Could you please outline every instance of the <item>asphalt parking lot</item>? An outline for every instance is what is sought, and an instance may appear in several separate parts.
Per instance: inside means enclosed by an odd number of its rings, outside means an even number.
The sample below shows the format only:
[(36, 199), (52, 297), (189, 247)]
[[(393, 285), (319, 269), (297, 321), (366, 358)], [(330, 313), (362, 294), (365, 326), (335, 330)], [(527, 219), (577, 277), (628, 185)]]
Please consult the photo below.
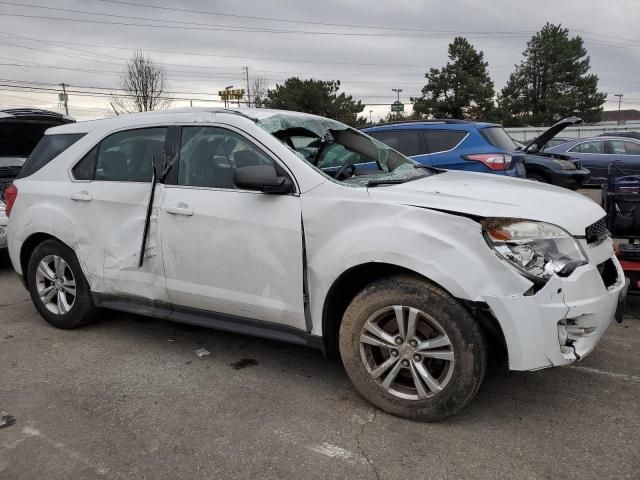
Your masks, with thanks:
[[(0, 479), (161, 478), (269, 478), (280, 479), (317, 478), (382, 479), (413, 478), (639, 478), (640, 463), (640, 301), (631, 298), (624, 324), (613, 324), (594, 353), (576, 366), (527, 373), (507, 372), (497, 364), (491, 368), (475, 401), (461, 414), (445, 423), (423, 424), (400, 419), (378, 411), (357, 394), (337, 361), (326, 359), (317, 351), (280, 343), (106, 311), (98, 323), (79, 330), (61, 331), (47, 325), (38, 315), (3, 253), (0, 257), (0, 411), (15, 418), (14, 424), (0, 429)], [(212, 353), (200, 359), (194, 352), (202, 347)]]

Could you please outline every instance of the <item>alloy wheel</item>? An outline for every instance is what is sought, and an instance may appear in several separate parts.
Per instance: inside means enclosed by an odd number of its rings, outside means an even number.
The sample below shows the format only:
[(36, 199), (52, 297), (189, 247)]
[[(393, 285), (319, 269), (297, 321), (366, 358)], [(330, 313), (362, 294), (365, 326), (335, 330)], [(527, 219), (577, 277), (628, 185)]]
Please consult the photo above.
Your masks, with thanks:
[(444, 329), (433, 317), (422, 311), (411, 307), (395, 305), (379, 310), (369, 317), (362, 328), (360, 336), (360, 354), (368, 372), (379, 385), (393, 395), (403, 399), (420, 400), (432, 397), (444, 389), (451, 379), (455, 363), (453, 346)]
[(55, 255), (47, 255), (40, 262), (36, 271), (36, 286), (39, 297), (45, 307), (51, 312), (57, 315), (63, 315), (69, 312), (73, 307), (76, 297), (76, 282), (72, 271), (67, 262), (59, 256)]

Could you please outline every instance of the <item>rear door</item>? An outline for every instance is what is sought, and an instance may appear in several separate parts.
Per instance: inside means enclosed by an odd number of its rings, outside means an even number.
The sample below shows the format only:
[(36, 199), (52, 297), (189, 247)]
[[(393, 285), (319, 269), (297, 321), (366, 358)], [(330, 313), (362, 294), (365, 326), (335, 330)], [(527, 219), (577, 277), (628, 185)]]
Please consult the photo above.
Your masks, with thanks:
[(368, 132), (369, 135), (405, 155), (423, 164), (431, 164), (426, 145), (420, 131), (416, 129), (395, 129), (380, 131)]
[[(152, 173), (152, 157), (159, 167), (164, 159), (166, 127), (153, 127), (120, 131), (107, 136), (72, 167), (73, 184), (69, 205), (72, 214), (92, 228), (87, 263), (102, 265), (102, 272), (96, 275), (92, 287), (96, 292), (168, 302), (168, 298), (164, 282), (162, 256), (157, 233), (157, 211), (153, 210), (143, 268), (138, 267), (144, 225), (150, 193)], [(162, 186), (157, 184), (156, 189), (161, 192)], [(160, 195), (156, 191), (156, 201)]]
[(436, 167), (452, 169), (468, 169), (471, 163), (462, 159), (460, 152), (454, 151), (459, 147), (466, 137), (468, 132), (460, 130), (428, 129), (420, 131), (423, 137), (427, 147), (428, 157), (430, 164)]
[(616, 163), (624, 172), (628, 172), (630, 174), (640, 174), (640, 144), (629, 140), (620, 140), (610, 140), (606, 141), (607, 152)]

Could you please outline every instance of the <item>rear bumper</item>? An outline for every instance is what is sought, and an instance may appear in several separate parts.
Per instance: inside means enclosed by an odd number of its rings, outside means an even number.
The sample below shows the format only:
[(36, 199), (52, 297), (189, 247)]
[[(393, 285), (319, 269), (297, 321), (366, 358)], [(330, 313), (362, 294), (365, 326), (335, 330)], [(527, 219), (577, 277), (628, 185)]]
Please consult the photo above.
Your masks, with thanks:
[(620, 302), (624, 300), (626, 289), (625, 279), (617, 259), (612, 257), (617, 273), (617, 278), (614, 284), (607, 288), (597, 267), (591, 264), (580, 267), (570, 276), (565, 278), (555, 276), (540, 290), (536, 294), (505, 297), (482, 296), (502, 328), (507, 346), (509, 361), (509, 368), (513, 370), (532, 370), (569, 364), (581, 359), (592, 351), (614, 318)]

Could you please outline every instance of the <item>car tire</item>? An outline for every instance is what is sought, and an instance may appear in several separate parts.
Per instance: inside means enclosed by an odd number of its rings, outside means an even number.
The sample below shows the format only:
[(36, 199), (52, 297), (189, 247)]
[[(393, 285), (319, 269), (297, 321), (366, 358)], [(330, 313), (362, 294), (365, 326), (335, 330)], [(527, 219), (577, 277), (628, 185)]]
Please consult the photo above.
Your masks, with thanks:
[(36, 309), (46, 321), (57, 328), (68, 329), (75, 328), (89, 323), (95, 319), (98, 310), (93, 303), (88, 285), (74, 251), (59, 241), (51, 239), (43, 242), (36, 247), (29, 260), (27, 270), (27, 286)]
[(480, 326), (457, 300), (441, 288), (420, 278), (406, 275), (399, 275), (376, 281), (368, 286), (356, 296), (346, 310), (339, 330), (339, 350), (346, 371), (358, 391), (370, 402), (384, 411), (405, 418), (423, 421), (439, 421), (459, 412), (475, 397), (484, 377), (487, 363), (486, 342)]
[(542, 183), (550, 183), (548, 179), (542, 175), (536, 173), (526, 174), (526, 178), (530, 180)]

